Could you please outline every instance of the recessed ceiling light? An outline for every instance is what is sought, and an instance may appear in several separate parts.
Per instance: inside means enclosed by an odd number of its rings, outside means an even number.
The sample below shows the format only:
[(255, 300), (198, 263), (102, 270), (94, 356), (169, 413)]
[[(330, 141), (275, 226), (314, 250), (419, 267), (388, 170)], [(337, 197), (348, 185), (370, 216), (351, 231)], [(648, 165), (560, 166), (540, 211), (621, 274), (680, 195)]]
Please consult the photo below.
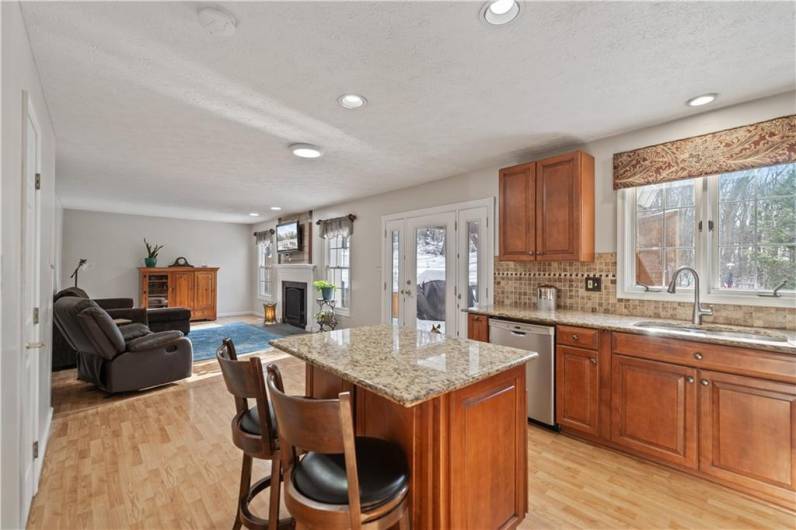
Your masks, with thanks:
[(248, 215), (252, 217), (259, 217), (260, 215), (259, 213), (255, 212), (250, 212)]
[(518, 16), (520, 10), (519, 3), (515, 0), (493, 0), (482, 7), (481, 15), (487, 23), (494, 25), (502, 25), (510, 22)]
[(297, 143), (295, 144), (291, 144), (289, 147), (295, 156), (302, 158), (316, 158), (321, 157), (322, 153), (321, 149), (317, 146), (311, 144), (301, 143)]
[(717, 98), (718, 94), (714, 93), (710, 93), (695, 97), (690, 99), (686, 102), (688, 106), (696, 107), (708, 104), (712, 102)]
[(270, 210), (275, 211), (281, 211), (282, 209), (281, 207), (277, 206), (274, 206), (270, 207)]
[(198, 11), (197, 15), (201, 26), (213, 36), (220, 36), (227, 37), (233, 35), (236, 31), (238, 21), (229, 13), (220, 9), (212, 7), (204, 7)]
[(352, 110), (360, 108), (366, 105), (367, 101), (365, 97), (355, 94), (344, 94), (337, 99), (338, 103), (344, 108)]

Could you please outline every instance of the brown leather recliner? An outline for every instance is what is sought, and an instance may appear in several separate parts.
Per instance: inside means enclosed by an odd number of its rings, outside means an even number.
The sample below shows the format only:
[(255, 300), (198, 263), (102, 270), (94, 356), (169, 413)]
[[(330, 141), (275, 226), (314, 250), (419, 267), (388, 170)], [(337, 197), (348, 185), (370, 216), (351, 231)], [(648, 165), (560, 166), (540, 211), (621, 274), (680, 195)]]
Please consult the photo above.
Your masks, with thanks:
[(54, 306), (54, 321), (66, 340), (78, 353), (77, 359), (78, 379), (93, 383), (105, 392), (114, 393), (138, 390), (168, 383), (188, 377), (192, 374), (192, 344), (180, 331), (151, 332), (144, 324), (129, 324), (121, 328), (114, 323), (112, 317), (93, 300), (68, 295), (57, 300)]

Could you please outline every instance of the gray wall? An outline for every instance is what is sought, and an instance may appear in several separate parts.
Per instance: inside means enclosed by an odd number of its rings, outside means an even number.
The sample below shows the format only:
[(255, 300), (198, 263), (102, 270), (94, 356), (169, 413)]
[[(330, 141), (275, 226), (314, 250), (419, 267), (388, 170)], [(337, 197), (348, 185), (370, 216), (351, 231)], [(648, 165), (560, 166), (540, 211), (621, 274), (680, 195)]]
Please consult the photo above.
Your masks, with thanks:
[[(597, 252), (616, 252), (616, 196), (612, 182), (612, 158), (614, 153), (742, 125), (790, 114), (796, 113), (796, 92), (776, 96), (695, 115), (691, 117), (579, 145), (574, 145), (551, 152), (528, 152), (521, 155), (507, 156), (500, 165), (478, 170), (417, 186), (317, 209), (313, 212), (316, 219), (333, 217), (352, 213), (358, 216), (352, 240), (352, 305), (350, 318), (339, 318), (345, 326), (374, 324), (380, 321), (381, 233), (381, 216), (406, 211), (489, 197), (498, 197), (498, 168), (562, 153), (574, 149), (581, 149), (595, 157), (596, 199), (596, 222), (595, 246)], [(323, 258), (321, 241), (316, 236), (313, 258), (315, 264), (322, 268)], [(270, 222), (263, 222), (257, 228), (269, 226)], [(256, 284), (252, 278), (252, 291)]]
[(81, 257), (89, 260), (89, 268), (79, 274), (79, 285), (93, 297), (131, 297), (138, 303), (139, 284), (137, 267), (142, 266), (146, 251), (143, 239), (165, 245), (158, 258), (158, 266), (167, 266), (180, 256), (185, 256), (192, 265), (219, 266), (217, 286), (219, 316), (251, 312), (253, 291), (249, 283), (254, 245), (252, 225), (187, 220), (64, 209), (62, 285), (72, 285), (69, 276)]
[[(40, 300), (42, 339), (47, 345), (51, 345), (53, 269), (58, 262), (56, 234), (60, 231), (55, 198), (55, 137), (25, 29), (19, 4), (15, 2), (2, 2), (2, 171), (0, 220), (1, 246), (0, 296), (2, 311), (0, 318), (0, 340), (2, 347), (0, 358), (0, 476), (0, 528), (24, 528), (21, 513), (21, 453), (20, 442), (21, 420), (20, 416), (22, 339), (21, 332), (21, 238), (23, 90), (28, 92), (36, 112), (42, 137), (41, 246), (41, 296)], [(50, 387), (51, 353), (48, 347), (40, 350), (39, 413), (38, 438), (43, 446), (51, 417)]]

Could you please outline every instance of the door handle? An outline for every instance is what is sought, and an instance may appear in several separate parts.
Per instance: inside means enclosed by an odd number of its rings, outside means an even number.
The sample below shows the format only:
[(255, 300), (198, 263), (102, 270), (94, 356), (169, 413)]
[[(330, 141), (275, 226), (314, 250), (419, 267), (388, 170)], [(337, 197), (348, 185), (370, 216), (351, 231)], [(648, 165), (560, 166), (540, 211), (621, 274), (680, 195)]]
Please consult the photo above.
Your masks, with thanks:
[(598, 363), (597, 359), (593, 357), (589, 359), (590, 361), (593, 365), (597, 365)]
[(45, 347), (45, 343), (40, 341), (36, 342), (32, 342), (26, 343), (25, 348), (26, 349), (28, 350), (33, 349), (40, 349), (44, 347)]

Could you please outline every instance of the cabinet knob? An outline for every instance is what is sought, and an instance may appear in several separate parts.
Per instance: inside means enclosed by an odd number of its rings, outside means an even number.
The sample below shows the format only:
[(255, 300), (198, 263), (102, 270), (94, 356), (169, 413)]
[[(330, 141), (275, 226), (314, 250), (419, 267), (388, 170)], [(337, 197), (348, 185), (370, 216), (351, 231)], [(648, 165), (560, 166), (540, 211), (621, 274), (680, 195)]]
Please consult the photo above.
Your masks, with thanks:
[(699, 352), (695, 352), (693, 355), (693, 357), (697, 360), (702, 360), (703, 358), (703, 354)]
[(710, 384), (709, 380), (705, 379), (703, 379), (699, 382), (704, 386), (708, 386)]
[(686, 380), (688, 384), (689, 383), (693, 384), (695, 380), (693, 376), (687, 376)]
[(576, 334), (572, 334), (571, 337), (572, 340), (577, 342), (579, 340), (579, 336)]
[(597, 365), (598, 362), (596, 358), (592, 357), (591, 359), (590, 357), (590, 361), (593, 365)]

